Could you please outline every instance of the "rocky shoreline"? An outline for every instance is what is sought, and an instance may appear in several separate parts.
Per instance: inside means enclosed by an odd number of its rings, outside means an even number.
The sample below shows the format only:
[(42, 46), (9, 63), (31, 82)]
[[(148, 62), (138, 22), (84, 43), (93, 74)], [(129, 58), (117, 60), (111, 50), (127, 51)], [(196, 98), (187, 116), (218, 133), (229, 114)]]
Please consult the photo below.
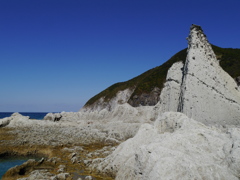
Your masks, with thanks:
[[(210, 177), (217, 180), (219, 177), (237, 180), (240, 176), (240, 161), (239, 157), (240, 151), (239, 141), (240, 137), (240, 128), (236, 126), (207, 126), (188, 117), (182, 113), (174, 112), (167, 112), (158, 116), (155, 121), (141, 124), (117, 122), (106, 122), (100, 126), (98, 121), (94, 121), (89, 124), (87, 120), (71, 121), (67, 120), (67, 116), (59, 121), (55, 122), (47, 120), (31, 120), (27, 117), (16, 113), (9, 117), (10, 121), (6, 126), (0, 128), (0, 156), (27, 156), (32, 155), (44, 157), (38, 161), (31, 159), (21, 165), (9, 169), (3, 177), (3, 180), (38, 180), (42, 179), (57, 180), (85, 180), (94, 179), (98, 180), (125, 179), (158, 179), (160, 176), (168, 179), (178, 179), (178, 177), (185, 179), (200, 179), (204, 177)], [(124, 134), (123, 127), (125, 128), (133, 134)], [(69, 119), (71, 119), (73, 113), (68, 113)], [(1, 119), (0, 122), (6, 121), (6, 119)], [(118, 133), (121, 129), (122, 135)]]
[(91, 106), (84, 107), (78, 112), (48, 113), (42, 121), (32, 120), (15, 112), (11, 117), (0, 119), (0, 156), (11, 155), (38, 155), (45, 156), (40, 161), (30, 160), (23, 164), (12, 168), (4, 175), (3, 179), (34, 180), (46, 179), (57, 180), (110, 179), (123, 180), (188, 179), (222, 179), (239, 180), (240, 176), (240, 88), (234, 80), (220, 67), (217, 59), (200, 26), (192, 25), (188, 39), (188, 53), (185, 63), (179, 61), (172, 65), (168, 72), (158, 103), (154, 106), (146, 106), (134, 107), (127, 103), (131, 93), (130, 89), (121, 90), (106, 104), (102, 98)]
[[(74, 126), (69, 126), (64, 123), (58, 124), (48, 121), (31, 120), (27, 117), (21, 115), (15, 112), (9, 119), (11, 119), (8, 125), (0, 128), (0, 156), (28, 156), (32, 155), (36, 156), (43, 157), (40, 161), (30, 160), (19, 166), (9, 169), (3, 177), (3, 179), (19, 179), (26, 178), (23, 180), (32, 179), (30, 178), (39, 179), (43, 178), (46, 179), (64, 179), (68, 180), (71, 179), (112, 179), (113, 177), (104, 176), (104, 178), (95, 172), (90, 170), (88, 167), (91, 162), (94, 158), (103, 158), (112, 152), (117, 144), (115, 140), (113, 144), (111, 141), (102, 142), (90, 137), (89, 140), (83, 141), (74, 133), (78, 127)], [(68, 137), (66, 134), (68, 133), (62, 134), (65, 130), (70, 133)], [(6, 121), (6, 117), (0, 121)]]

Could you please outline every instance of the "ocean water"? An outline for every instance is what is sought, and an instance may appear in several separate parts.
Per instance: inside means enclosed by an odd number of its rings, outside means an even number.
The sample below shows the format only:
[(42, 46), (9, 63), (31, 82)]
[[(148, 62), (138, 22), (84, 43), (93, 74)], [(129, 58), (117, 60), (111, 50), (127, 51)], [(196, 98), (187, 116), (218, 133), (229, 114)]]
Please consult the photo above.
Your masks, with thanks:
[[(47, 113), (48, 112), (18, 112), (21, 114), (25, 116), (29, 116), (31, 120), (32, 119), (42, 120)], [(14, 112), (0, 112), (0, 119), (11, 116)]]
[[(6, 171), (12, 167), (17, 166), (15, 165), (20, 165), (25, 162), (29, 159), (34, 158), (32, 159), (37, 159), (33, 157), (0, 157), (0, 180), (2, 179), (2, 177)], [(21, 114), (25, 116), (29, 116), (31, 120), (32, 119), (42, 120), (47, 113), (48, 112), (35, 112), (37, 113), (31, 112), (18, 112)], [(0, 112), (0, 119), (11, 116), (14, 113), (12, 112)]]

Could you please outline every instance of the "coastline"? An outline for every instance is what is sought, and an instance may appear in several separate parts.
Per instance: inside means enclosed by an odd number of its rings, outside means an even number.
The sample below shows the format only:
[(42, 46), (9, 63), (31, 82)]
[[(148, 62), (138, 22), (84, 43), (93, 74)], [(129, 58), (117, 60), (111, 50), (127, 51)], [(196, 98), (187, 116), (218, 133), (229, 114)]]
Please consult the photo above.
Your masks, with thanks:
[[(102, 158), (107, 155), (106, 150), (110, 151), (116, 145), (108, 145), (99, 143), (83, 144), (77, 142), (73, 144), (69, 143), (59, 145), (46, 145), (52, 143), (46, 142), (43, 144), (39, 143), (39, 144), (32, 142), (22, 138), (23, 136), (27, 136), (28, 132), (25, 127), (2, 127), (0, 130), (0, 156), (33, 156), (44, 157), (40, 161), (36, 161), (30, 160), (22, 164), (22, 165), (11, 168), (6, 172), (2, 178), (2, 180), (8, 180), (22, 178), (29, 176), (33, 171), (37, 171), (41, 172), (43, 169), (47, 172), (51, 174), (52, 177), (57, 176), (64, 176), (66, 180), (73, 179), (83, 178), (87, 176), (90, 176), (95, 179), (105, 179), (110, 180), (114, 178), (112, 177), (103, 176), (96, 172), (91, 171), (88, 167), (90, 160), (89, 154), (91, 154), (91, 159), (98, 158)], [(44, 137), (40, 137), (38, 133), (38, 139), (44, 139)], [(96, 156), (94, 154), (97, 150)], [(44, 125), (42, 128), (44, 129)]]
[(95, 120), (87, 120), (79, 117), (80, 113), (61, 113), (62, 117), (60, 121), (55, 121), (56, 118), (50, 114), (49, 120), (32, 120), (15, 112), (11, 117), (2, 119), (0, 121), (3, 126), (0, 129), (0, 154), (5, 155), (41, 155), (46, 156), (39, 161), (30, 160), (19, 166), (9, 169), (4, 176), (3, 180), (19, 179), (17, 180), (45, 179), (78, 180), (103, 179), (110, 180), (114, 179), (118, 180), (127, 179), (158, 179), (162, 177), (169, 179), (201, 179), (201, 177), (210, 177), (236, 180), (240, 177), (239, 170), (239, 147), (240, 131), (239, 127), (228, 125), (223, 126), (219, 125), (205, 125), (188, 117), (182, 113), (176, 112), (165, 112), (157, 117), (154, 122), (148, 121), (137, 123), (133, 120), (139, 120), (137, 116), (133, 119), (122, 121), (109, 119)]

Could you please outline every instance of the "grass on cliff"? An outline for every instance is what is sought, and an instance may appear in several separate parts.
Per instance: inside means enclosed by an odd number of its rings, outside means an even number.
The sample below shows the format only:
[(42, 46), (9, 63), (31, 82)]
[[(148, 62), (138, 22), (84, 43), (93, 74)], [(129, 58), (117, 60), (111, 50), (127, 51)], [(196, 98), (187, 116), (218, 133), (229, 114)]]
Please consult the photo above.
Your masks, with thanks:
[[(107, 102), (116, 95), (117, 92), (128, 88), (131, 89), (135, 89), (130, 99), (131, 99), (136, 95), (140, 95), (143, 93), (150, 93), (153, 89), (155, 87), (162, 89), (164, 83), (166, 79), (168, 69), (176, 62), (180, 61), (185, 62), (187, 54), (187, 48), (177, 53), (173, 56), (167, 61), (163, 64), (147, 71), (140, 75), (128, 81), (124, 82), (117, 83), (111, 86), (90, 99), (85, 105), (85, 107), (94, 104), (99, 98), (103, 97), (105, 102)], [(220, 66), (234, 78), (240, 76), (240, 49), (222, 48), (212, 45), (213, 50), (220, 61)]]
[(217, 57), (220, 61), (220, 65), (228, 74), (234, 78), (240, 76), (240, 49), (226, 48), (222, 48), (212, 45), (212, 47)]

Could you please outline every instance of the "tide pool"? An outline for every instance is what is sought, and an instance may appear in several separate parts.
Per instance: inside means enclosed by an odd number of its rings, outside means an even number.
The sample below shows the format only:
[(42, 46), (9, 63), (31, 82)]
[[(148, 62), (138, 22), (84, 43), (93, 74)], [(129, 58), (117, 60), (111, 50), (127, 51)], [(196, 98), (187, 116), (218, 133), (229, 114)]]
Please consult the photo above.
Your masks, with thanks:
[(29, 157), (0, 157), (0, 180), (2, 179), (2, 177), (6, 172), (6, 171), (12, 167), (17, 166), (15, 165), (20, 165), (27, 161), (29, 159), (35, 159), (37, 158)]

